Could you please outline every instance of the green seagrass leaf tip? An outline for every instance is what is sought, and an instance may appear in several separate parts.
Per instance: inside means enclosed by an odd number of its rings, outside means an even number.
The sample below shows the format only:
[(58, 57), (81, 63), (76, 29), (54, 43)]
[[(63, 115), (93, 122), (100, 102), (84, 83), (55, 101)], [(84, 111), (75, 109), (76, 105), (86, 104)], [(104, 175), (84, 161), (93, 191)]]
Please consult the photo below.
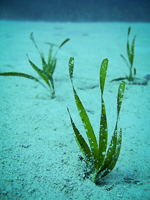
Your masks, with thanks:
[(118, 91), (117, 105), (117, 113), (119, 117), (119, 115), (122, 103), (125, 90), (125, 81), (121, 81)]
[(131, 26), (129, 26), (128, 31), (128, 37), (129, 35), (131, 30)]
[(101, 65), (100, 72), (100, 86), (102, 94), (103, 95), (104, 88), (107, 71), (108, 65), (108, 59), (107, 58), (103, 60)]
[(59, 49), (67, 42), (71, 39), (69, 38), (68, 38), (64, 40), (59, 47)]
[(72, 57), (70, 57), (69, 62), (69, 74), (71, 82), (73, 83), (73, 77), (74, 63), (74, 58)]

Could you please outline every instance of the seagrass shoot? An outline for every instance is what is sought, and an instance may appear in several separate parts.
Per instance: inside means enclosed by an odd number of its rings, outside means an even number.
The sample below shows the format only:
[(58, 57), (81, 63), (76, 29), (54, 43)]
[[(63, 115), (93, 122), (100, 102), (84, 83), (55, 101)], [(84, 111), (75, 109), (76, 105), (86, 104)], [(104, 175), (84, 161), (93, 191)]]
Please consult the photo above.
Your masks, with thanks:
[(136, 73), (136, 68), (133, 68), (134, 58), (134, 50), (136, 35), (134, 35), (133, 39), (131, 44), (130, 45), (129, 38), (130, 33), (131, 29), (131, 25), (128, 29), (127, 40), (127, 60), (124, 55), (120, 54), (123, 59), (127, 65), (129, 69), (129, 73), (128, 77), (126, 74), (126, 77), (122, 77), (115, 79), (111, 80), (114, 81), (118, 81), (126, 79), (130, 82), (132, 82), (134, 80)]
[(104, 99), (103, 94), (108, 65), (108, 60), (107, 58), (102, 61), (100, 69), (100, 80), (101, 102), (101, 112), (100, 116), (99, 137), (97, 141), (96, 136), (94, 132), (88, 116), (82, 103), (74, 87), (73, 80), (74, 63), (74, 59), (72, 56), (69, 61), (69, 73), (72, 86), (76, 105), (82, 122), (86, 133), (87, 138), (85, 139), (80, 132), (76, 126), (71, 116), (69, 109), (67, 108), (69, 115), (72, 127), (75, 135), (75, 139), (81, 151), (88, 170), (89, 177), (93, 182), (97, 184), (99, 180), (107, 175), (112, 171), (116, 164), (119, 156), (121, 147), (122, 139), (122, 131), (121, 127), (118, 131), (118, 121), (121, 107), (125, 89), (125, 80), (121, 81), (119, 86), (117, 100), (117, 117), (114, 131), (109, 146), (108, 143), (108, 133), (107, 118)]
[[(59, 49), (68, 41), (70, 40), (69, 38), (65, 39), (60, 45), (54, 55), (53, 54), (53, 46), (55, 46), (55, 44), (51, 43), (46, 43), (50, 45), (49, 53), (48, 54), (48, 59), (46, 63), (43, 53), (40, 52), (38, 47), (34, 39), (33, 32), (31, 32), (30, 37), (34, 45), (38, 51), (40, 55), (42, 63), (42, 69), (39, 68), (29, 59), (28, 54), (26, 54), (29, 62), (32, 67), (43, 80), (46, 84), (46, 85), (38, 79), (35, 77), (31, 75), (25, 73), (15, 72), (8, 72), (0, 73), (1, 76), (15, 76), (24, 77), (35, 81), (39, 83), (50, 92), (50, 94), (51, 98), (55, 98), (55, 91), (53, 78), (53, 74), (56, 67), (57, 58), (56, 57), (57, 54)], [(47, 84), (47, 88), (46, 86)]]

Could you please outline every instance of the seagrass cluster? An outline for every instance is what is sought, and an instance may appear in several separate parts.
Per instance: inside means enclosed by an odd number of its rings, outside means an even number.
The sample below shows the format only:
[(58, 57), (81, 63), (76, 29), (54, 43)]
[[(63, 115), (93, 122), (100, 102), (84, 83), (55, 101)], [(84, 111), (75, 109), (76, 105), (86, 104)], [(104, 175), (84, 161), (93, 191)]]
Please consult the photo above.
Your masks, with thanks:
[(100, 79), (101, 101), (101, 112), (100, 121), (99, 136), (98, 143), (91, 124), (88, 116), (76, 91), (74, 87), (73, 80), (74, 58), (71, 57), (69, 61), (69, 73), (74, 95), (76, 105), (78, 109), (80, 117), (84, 126), (86, 134), (88, 139), (89, 145), (88, 144), (79, 131), (75, 125), (68, 109), (68, 111), (70, 118), (73, 130), (74, 130), (76, 141), (84, 157), (86, 163), (89, 168), (90, 168), (91, 180), (96, 183), (98, 179), (103, 177), (105, 176), (112, 171), (115, 166), (119, 156), (120, 152), (121, 145), (122, 139), (122, 130), (121, 128), (118, 132), (118, 123), (119, 115), (122, 103), (124, 93), (125, 89), (125, 82), (121, 81), (118, 91), (117, 104), (117, 116), (115, 128), (112, 138), (109, 145), (108, 144), (108, 135), (107, 118), (104, 99), (103, 96), (105, 82), (108, 64), (108, 59), (104, 59), (102, 62), (100, 70)]

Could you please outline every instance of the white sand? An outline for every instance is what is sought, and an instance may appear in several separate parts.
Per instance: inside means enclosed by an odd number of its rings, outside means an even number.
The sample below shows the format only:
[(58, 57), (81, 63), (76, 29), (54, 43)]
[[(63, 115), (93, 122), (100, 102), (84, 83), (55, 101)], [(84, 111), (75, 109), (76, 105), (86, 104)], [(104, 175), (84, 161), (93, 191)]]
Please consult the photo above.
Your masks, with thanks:
[(79, 199), (84, 200), (101, 199), (105, 200), (120, 199), (150, 199), (150, 89), (150, 82), (147, 86), (139, 85), (126, 85), (126, 90), (120, 115), (119, 127), (123, 128), (123, 136), (122, 147), (119, 159), (113, 171), (102, 181), (102, 185), (97, 186), (88, 179), (83, 179), (85, 164), (79, 160), (78, 155), (82, 155), (74, 139), (74, 135), (66, 108), (69, 107), (72, 116), (78, 128), (82, 131), (83, 129), (75, 104), (72, 90), (68, 74), (68, 61), (70, 56), (75, 57), (74, 84), (76, 89), (89, 115), (92, 124), (98, 138), (100, 107), (100, 92), (99, 87), (92, 89), (89, 88), (99, 84), (99, 72), (101, 61), (108, 56), (109, 63), (104, 95), (107, 112), (110, 139), (115, 125), (116, 115), (116, 98), (119, 82), (115, 82), (109, 83), (111, 79), (123, 76), (129, 72), (127, 67), (120, 55), (120, 52), (126, 56), (126, 50), (127, 30), (129, 25), (132, 25), (130, 40), (136, 34), (134, 67), (137, 69), (137, 77), (141, 78), (150, 73), (150, 23), (55, 23), (33, 22), (22, 22), (0, 21), (0, 72), (15, 71), (28, 73), (38, 78), (38, 76), (29, 64), (26, 55), (28, 53), (29, 58), (41, 68), (41, 62), (40, 57), (29, 36), (32, 30), (38, 46), (43, 52), (47, 59), (48, 47), (44, 42), (51, 42), (59, 44), (69, 36), (71, 40), (58, 52), (58, 60), (54, 77), (54, 81), (56, 94), (56, 98), (52, 100), (49, 97), (48, 91), (36, 82), (24, 78), (12, 77), (0, 77), (0, 110), (1, 114), (0, 127), (1, 174), (0, 181), (0, 199)]

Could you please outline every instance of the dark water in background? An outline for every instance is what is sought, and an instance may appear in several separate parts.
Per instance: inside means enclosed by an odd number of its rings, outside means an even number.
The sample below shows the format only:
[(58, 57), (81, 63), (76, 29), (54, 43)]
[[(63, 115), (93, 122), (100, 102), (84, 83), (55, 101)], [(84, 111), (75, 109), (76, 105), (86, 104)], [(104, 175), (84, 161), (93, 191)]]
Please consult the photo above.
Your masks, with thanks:
[(95, 21), (120, 21), (141, 22), (139, 21), (146, 22), (150, 22), (150, 0), (0, 0), (0, 19), (13, 20), (30, 20), (53, 21), (61, 21), (65, 22), (70, 21), (84, 22)]

